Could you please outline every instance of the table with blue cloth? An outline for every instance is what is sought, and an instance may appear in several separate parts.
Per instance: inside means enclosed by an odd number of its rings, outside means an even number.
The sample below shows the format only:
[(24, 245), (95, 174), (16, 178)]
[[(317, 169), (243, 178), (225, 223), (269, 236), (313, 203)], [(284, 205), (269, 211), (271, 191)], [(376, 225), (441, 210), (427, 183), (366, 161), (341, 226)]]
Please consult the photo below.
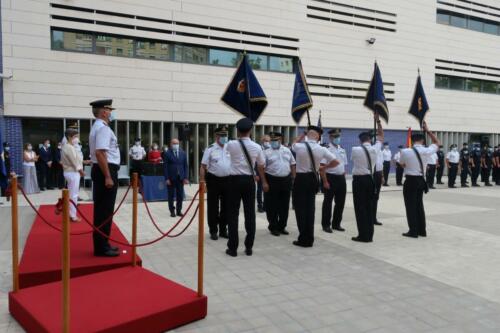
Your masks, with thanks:
[[(145, 201), (167, 201), (168, 197), (168, 192), (164, 176), (141, 176), (141, 188), (143, 192)], [(185, 198), (185, 193), (183, 193), (183, 197)]]

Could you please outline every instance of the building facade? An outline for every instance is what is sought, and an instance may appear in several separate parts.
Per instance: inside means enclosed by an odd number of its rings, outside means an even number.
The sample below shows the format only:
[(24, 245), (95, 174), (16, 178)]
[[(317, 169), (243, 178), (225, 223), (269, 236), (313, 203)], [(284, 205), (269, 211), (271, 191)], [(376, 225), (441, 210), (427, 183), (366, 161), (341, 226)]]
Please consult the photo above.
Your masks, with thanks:
[(13, 78), (3, 82), (4, 117), (7, 135), (11, 139), (13, 160), (19, 159), (21, 146), (24, 142), (41, 143), (45, 137), (57, 142), (68, 124), (77, 122), (85, 143), (92, 121), (89, 102), (95, 99), (112, 97), (117, 110), (118, 119), (113, 125), (127, 164), (127, 147), (139, 136), (147, 146), (152, 143), (167, 144), (172, 137), (181, 136), (189, 154), (193, 180), (197, 181), (197, 171), (202, 151), (212, 140), (213, 129), (220, 124), (228, 124), (234, 136), (234, 122), (240, 117), (220, 103), (220, 98), (234, 71), (241, 54), (247, 52), (256, 74), (270, 102), (254, 131), (256, 137), (270, 130), (281, 130), (289, 142), (298, 132), (290, 114), (295, 70), (298, 56), (302, 61), (314, 102), (311, 117), (315, 124), (321, 109), (323, 127), (340, 127), (344, 129), (344, 143), (347, 148), (356, 143), (356, 132), (373, 126), (373, 118), (362, 104), (376, 60), (381, 69), (390, 112), (389, 133), (392, 148), (405, 142), (407, 127), (419, 127), (408, 111), (419, 68), (431, 108), (427, 118), (431, 129), (436, 130), (446, 146), (452, 143), (477, 142), (500, 143), (500, 4), (494, 0), (408, 0), (334, 0), (255, 0), (250, 2), (242, 0), (143, 0), (2, 0), (2, 20), (3, 72)]

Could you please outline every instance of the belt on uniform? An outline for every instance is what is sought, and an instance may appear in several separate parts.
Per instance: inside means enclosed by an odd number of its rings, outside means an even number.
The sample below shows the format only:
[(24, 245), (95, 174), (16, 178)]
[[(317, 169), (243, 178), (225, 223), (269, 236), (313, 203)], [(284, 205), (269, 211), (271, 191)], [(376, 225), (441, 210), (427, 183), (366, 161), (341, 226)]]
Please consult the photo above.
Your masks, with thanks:
[[(120, 169), (120, 165), (115, 164), (111, 163), (108, 163), (108, 167), (111, 169), (115, 170), (119, 170)], [(97, 163), (93, 163), (93, 167), (99, 167), (99, 164)]]

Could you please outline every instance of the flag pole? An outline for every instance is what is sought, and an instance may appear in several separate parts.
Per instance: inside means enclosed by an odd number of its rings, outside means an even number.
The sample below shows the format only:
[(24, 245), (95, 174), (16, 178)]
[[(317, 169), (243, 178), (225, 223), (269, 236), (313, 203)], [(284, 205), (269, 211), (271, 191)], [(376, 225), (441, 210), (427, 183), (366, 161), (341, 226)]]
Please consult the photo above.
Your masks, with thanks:
[(306, 112), (307, 114), (308, 122), (308, 126), (311, 126), (311, 122), (310, 117), (309, 110), (308, 108)]
[(373, 144), (377, 143), (376, 142), (377, 130), (377, 125), (376, 114), (374, 110), (374, 129)]

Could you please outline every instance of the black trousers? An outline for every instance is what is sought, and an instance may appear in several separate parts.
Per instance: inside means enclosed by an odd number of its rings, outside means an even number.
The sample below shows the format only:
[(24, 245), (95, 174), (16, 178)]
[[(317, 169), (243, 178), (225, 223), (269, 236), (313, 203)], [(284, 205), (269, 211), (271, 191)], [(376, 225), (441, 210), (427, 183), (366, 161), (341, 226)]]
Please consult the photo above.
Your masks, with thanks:
[(486, 168), (482, 168), (482, 182), (486, 183), (484, 184), (489, 184), (490, 182), (490, 177), (492, 168), (490, 167)]
[[(94, 227), (99, 227), (113, 214), (116, 198), (118, 186), (118, 174), (119, 166), (114, 164), (108, 164), (109, 170), (114, 183), (113, 188), (105, 188), (105, 178), (98, 164), (94, 164), (91, 171), (91, 178), (93, 182), (93, 197), (94, 205), (93, 209), (94, 223)], [(93, 235), (94, 253), (98, 254), (104, 252), (109, 249), (109, 243), (108, 239), (94, 230)], [(110, 222), (102, 226), (100, 229), (104, 234), (108, 236), (110, 235), (112, 223)]]
[(402, 185), (402, 181), (404, 170), (404, 169), (398, 162), (396, 165), (396, 184), (398, 185)]
[(458, 168), (458, 163), (450, 163), (450, 166), (448, 170), (448, 186), (454, 186), (456, 180)]
[(371, 175), (362, 175), (364, 176), (353, 175), (352, 187), (353, 191), (353, 198), (356, 220), (358, 231), (358, 237), (363, 240), (368, 241), (373, 240), (374, 228), (373, 219), (373, 203), (375, 195), (375, 186), (374, 181)]
[(262, 182), (260, 181), (258, 182), (257, 183), (257, 191), (256, 195), (258, 208), (263, 209), (265, 209), (265, 202), (263, 198), (263, 191)]
[(372, 215), (373, 219), (373, 223), (377, 222), (378, 221), (377, 216), (378, 207), (378, 203), (380, 196), (381, 189), (382, 183), (382, 171), (376, 171), (374, 174), (375, 187), (375, 191), (374, 196), (372, 203), (373, 214)]
[(500, 185), (500, 166), (497, 166), (495, 169), (495, 181), (496, 185)]
[(52, 173), (51, 169), (46, 162), (42, 161), (40, 163), (40, 189), (51, 188), (53, 187), (52, 177)]
[(466, 185), (469, 172), (470, 172), (468, 162), (467, 164), (463, 163), (462, 164), (462, 168), (460, 176), (461, 180), (461, 185)]
[(271, 231), (281, 231), (286, 228), (287, 224), (291, 192), (291, 176), (281, 177), (277, 177), (267, 174), (266, 175), (269, 185), (269, 191), (264, 194), (264, 200), (266, 203), (266, 216), (269, 224), (268, 229)]
[(479, 178), (480, 168), (481, 170), (480, 165), (476, 164), (472, 170), (472, 174), (471, 179), (472, 184), (477, 184), (478, 176)]
[(227, 200), (228, 185), (229, 177), (218, 177), (210, 173), (208, 173), (206, 177), (207, 191), (207, 220), (210, 234), (216, 234), (219, 232), (223, 233), (226, 231), (227, 227), (225, 200)]
[[(340, 227), (342, 219), (345, 204), (346, 194), (346, 179), (344, 175), (336, 175), (326, 173), (327, 179), (330, 185), (330, 189), (329, 189), (324, 192), (324, 198), (322, 208), (322, 227)], [(334, 200), (335, 204), (332, 219), (332, 202)]]
[(130, 162), (130, 177), (132, 177), (133, 173), (138, 173), (139, 181), (141, 176), (144, 172), (144, 164), (143, 160), (133, 160), (133, 158)]
[[(184, 186), (183, 179), (177, 176), (175, 179), (173, 178), (170, 179), (171, 185), (167, 185), (168, 195), (168, 201), (169, 209), (171, 213), (177, 211), (177, 215), (182, 213), (183, 193), (183, 188)], [(174, 207), (174, 193), (175, 195), (176, 204)]]
[(383, 164), (383, 171), (384, 181), (384, 185), (388, 185), (388, 181), (390, 170), (391, 162), (389, 161), (384, 161)]
[(315, 208), (315, 201), (317, 186), (317, 181), (316, 174), (311, 172), (312, 173), (297, 173), (293, 188), (293, 202), (295, 209), (296, 220), (299, 233), (298, 241), (304, 245), (312, 246), (314, 241), (314, 230)]
[(426, 175), (426, 180), (429, 187), (433, 187), (434, 185), (434, 180), (436, 172), (436, 165), (434, 165), (428, 164), (428, 167)]
[(419, 176), (406, 176), (406, 179), (404, 183), (403, 192), (406, 211), (408, 225), (409, 227), (409, 234), (416, 236), (419, 235), (426, 235), (426, 221), (423, 200), (423, 196), (425, 189), (425, 181), (423, 177)]
[(244, 214), (245, 218), (245, 229), (247, 234), (245, 240), (245, 247), (249, 249), (253, 247), (254, 242), (256, 225), (255, 208), (255, 196), (256, 188), (254, 178), (253, 176), (240, 175), (240, 176), (229, 176), (228, 196), (226, 202), (227, 206), (226, 208), (228, 232), (229, 238), (227, 244), (228, 249), (236, 251), (239, 244), (238, 228), (239, 220), (239, 213), (241, 201), (243, 201)]
[(442, 183), (442, 178), (444, 170), (444, 166), (443, 163), (440, 162), (439, 166), (436, 169), (436, 177), (437, 183)]

